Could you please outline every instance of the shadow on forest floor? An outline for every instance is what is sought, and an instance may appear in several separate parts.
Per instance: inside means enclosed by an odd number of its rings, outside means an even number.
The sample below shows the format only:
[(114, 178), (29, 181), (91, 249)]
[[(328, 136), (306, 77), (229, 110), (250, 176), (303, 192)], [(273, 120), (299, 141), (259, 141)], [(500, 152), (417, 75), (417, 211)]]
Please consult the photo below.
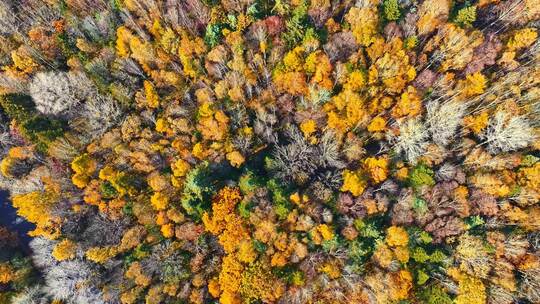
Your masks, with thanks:
[(28, 222), (22, 218), (17, 215), (16, 210), (9, 201), (7, 192), (1, 191), (0, 194), (0, 225), (4, 226), (11, 230), (16, 232), (20, 239), (21, 243), (27, 250), (28, 244), (31, 239), (27, 233), (34, 229), (34, 225)]

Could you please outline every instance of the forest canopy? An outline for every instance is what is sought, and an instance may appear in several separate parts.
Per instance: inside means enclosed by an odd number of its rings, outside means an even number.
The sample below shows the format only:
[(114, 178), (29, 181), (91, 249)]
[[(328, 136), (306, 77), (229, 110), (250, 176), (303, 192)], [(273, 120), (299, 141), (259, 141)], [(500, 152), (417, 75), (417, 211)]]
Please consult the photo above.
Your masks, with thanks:
[(9, 226), (0, 226), (0, 303), (29, 304), (95, 304), (220, 303), (225, 304), (290, 303), (489, 304), (540, 303), (540, 4), (537, 0), (0, 0), (0, 188), (9, 191), (11, 204), (22, 219), (34, 225), (28, 250)]

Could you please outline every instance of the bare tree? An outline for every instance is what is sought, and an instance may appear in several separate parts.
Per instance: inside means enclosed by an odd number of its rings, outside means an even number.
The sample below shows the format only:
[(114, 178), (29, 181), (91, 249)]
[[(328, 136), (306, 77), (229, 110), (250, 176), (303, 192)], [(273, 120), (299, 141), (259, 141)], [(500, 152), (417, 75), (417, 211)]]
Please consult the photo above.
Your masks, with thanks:
[(32, 97), (38, 111), (46, 115), (65, 115), (70, 110), (74, 109), (82, 101), (94, 92), (93, 86), (88, 78), (82, 73), (74, 73), (56, 72), (52, 71), (50, 72), (41, 72), (35, 75), (29, 88)]
[(454, 101), (450, 101), (443, 103), (436, 101), (429, 101), (426, 106), (427, 113), (426, 120), (426, 124), (434, 142), (442, 146), (445, 146), (449, 144), (454, 136), (457, 129), (461, 122), (465, 112), (465, 104)]
[(57, 262), (51, 254), (54, 247), (56, 245), (57, 241), (50, 240), (43, 237), (37, 237), (30, 241), (29, 245), (32, 251), (32, 259), (34, 263), (37, 267), (44, 268), (53, 265)]
[(101, 292), (95, 286), (99, 284), (101, 280), (99, 276), (99, 272), (90, 264), (81, 260), (64, 261), (53, 265), (45, 271), (45, 279), (46, 285), (44, 288), (53, 298), (65, 301), (68, 303), (93, 304), (105, 303), (101, 297)]
[(97, 95), (93, 98), (92, 98), (86, 102), (84, 114), (87, 119), (89, 130), (94, 137), (102, 134), (120, 122), (123, 113), (118, 103), (108, 96)]
[(540, 302), (540, 268), (534, 268), (528, 270), (520, 271), (522, 279), (520, 284), (519, 291), (520, 296), (524, 297), (532, 303), (536, 303)]
[(40, 284), (32, 286), (26, 288), (12, 299), (12, 304), (46, 304), (50, 302), (42, 287)]
[(428, 143), (428, 132), (422, 122), (418, 118), (414, 118), (398, 123), (399, 131), (399, 136), (391, 136), (390, 140), (393, 144), (393, 147), (396, 153), (403, 154), (408, 161), (415, 164), (417, 160), (424, 152)]
[(488, 152), (495, 154), (502, 152), (507, 152), (525, 148), (535, 140), (534, 129), (530, 126), (530, 122), (522, 116), (513, 116), (505, 112), (496, 112), (493, 118), (492, 117), (487, 128), (483, 135), (484, 140), (483, 144), (486, 144)]

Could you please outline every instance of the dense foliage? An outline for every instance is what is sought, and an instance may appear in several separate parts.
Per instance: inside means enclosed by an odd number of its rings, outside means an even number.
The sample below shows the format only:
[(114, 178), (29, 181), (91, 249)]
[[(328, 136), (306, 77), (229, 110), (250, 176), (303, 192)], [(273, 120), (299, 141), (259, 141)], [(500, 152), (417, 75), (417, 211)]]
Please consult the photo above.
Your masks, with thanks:
[(540, 0), (0, 0), (0, 187), (10, 191), (10, 201), (22, 218), (35, 225), (29, 253), (19, 249), (9, 230), (0, 227), (0, 302), (17, 304), (172, 303), (422, 303), (491, 304), (540, 303)]

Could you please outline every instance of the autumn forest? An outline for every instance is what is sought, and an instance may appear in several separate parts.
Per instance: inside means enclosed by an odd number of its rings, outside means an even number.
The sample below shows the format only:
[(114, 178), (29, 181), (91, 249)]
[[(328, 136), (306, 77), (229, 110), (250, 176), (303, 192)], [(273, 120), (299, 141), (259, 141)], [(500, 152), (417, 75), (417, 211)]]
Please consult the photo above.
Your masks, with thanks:
[(32, 226), (25, 242), (10, 220), (0, 225), (0, 304), (12, 304), (536, 304), (540, 301), (540, 0), (0, 0), (0, 189), (8, 193), (7, 203), (20, 221)]

